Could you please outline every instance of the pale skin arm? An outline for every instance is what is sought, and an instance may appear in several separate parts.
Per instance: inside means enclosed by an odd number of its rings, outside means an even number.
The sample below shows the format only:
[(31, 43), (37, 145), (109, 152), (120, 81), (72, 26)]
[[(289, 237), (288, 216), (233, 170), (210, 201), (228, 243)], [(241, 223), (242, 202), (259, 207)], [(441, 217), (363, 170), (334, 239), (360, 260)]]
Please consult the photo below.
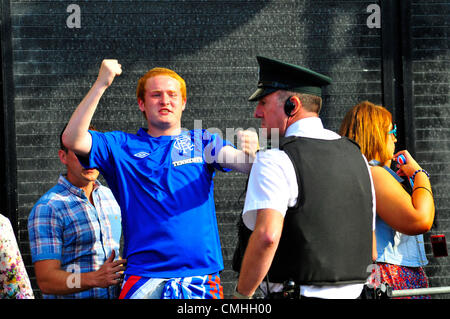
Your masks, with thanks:
[(258, 210), (255, 228), (249, 240), (242, 263), (237, 289), (238, 292), (244, 295), (249, 296), (253, 295), (260, 284), (266, 275), (270, 267), (280, 240), (283, 226), (284, 216), (279, 212), (272, 209), (262, 209)]
[[(390, 226), (394, 229), (407, 235), (415, 235), (427, 232), (431, 227), (433, 223), (435, 210), (433, 197), (427, 190), (420, 188), (414, 191), (411, 197), (402, 187), (386, 170), (381, 167), (372, 167), (371, 170), (375, 188), (377, 207), (377, 214)], [(403, 154), (406, 158), (407, 164), (401, 166), (400, 174), (411, 177), (415, 171), (421, 169), (415, 160), (411, 157), (407, 151), (402, 151), (394, 155), (394, 157)], [(425, 173), (421, 172), (416, 175), (414, 183), (414, 190), (418, 187), (424, 187), (431, 191), (431, 186), (428, 178)]]
[(217, 157), (217, 161), (223, 168), (227, 168), (235, 170), (239, 172), (247, 174), (250, 173), (251, 168), (257, 152), (259, 148), (259, 144), (258, 137), (255, 131), (247, 130), (245, 131), (237, 131), (238, 143), (238, 147), (241, 149), (236, 149), (230, 146), (226, 146), (221, 149)]
[(114, 250), (111, 255), (105, 263), (97, 271), (79, 274), (80, 276), (79, 287), (71, 288), (68, 284), (69, 275), (70, 277), (76, 274), (62, 270), (60, 261), (54, 259), (37, 261), (34, 265), (37, 282), (40, 289), (43, 293), (59, 295), (71, 294), (87, 290), (92, 288), (99, 287), (105, 288), (120, 283), (121, 272), (125, 270), (124, 264), (125, 264), (127, 260), (121, 259), (114, 261), (115, 255)]
[(92, 87), (73, 113), (71, 118), (63, 134), (62, 138), (64, 145), (78, 154), (84, 156), (88, 155), (91, 149), (92, 143), (92, 138), (88, 131), (89, 126), (100, 99), (106, 90), (112, 83), (115, 77), (116, 76), (121, 74), (122, 70), (120, 65), (117, 60), (103, 60), (99, 72), (98, 77)]

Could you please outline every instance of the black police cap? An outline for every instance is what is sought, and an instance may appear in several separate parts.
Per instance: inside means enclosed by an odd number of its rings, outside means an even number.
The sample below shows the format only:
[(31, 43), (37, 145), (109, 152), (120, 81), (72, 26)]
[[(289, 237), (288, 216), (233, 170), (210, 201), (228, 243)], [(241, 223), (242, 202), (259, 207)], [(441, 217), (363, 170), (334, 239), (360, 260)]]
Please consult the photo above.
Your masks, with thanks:
[(293, 91), (294, 92), (309, 94), (321, 97), (322, 91), (322, 87), (328, 85), (333, 81), (329, 77), (300, 66), (260, 56), (257, 56), (257, 60), (259, 65), (259, 74), (258, 89), (249, 97), (249, 101), (256, 101), (269, 94), (279, 90)]

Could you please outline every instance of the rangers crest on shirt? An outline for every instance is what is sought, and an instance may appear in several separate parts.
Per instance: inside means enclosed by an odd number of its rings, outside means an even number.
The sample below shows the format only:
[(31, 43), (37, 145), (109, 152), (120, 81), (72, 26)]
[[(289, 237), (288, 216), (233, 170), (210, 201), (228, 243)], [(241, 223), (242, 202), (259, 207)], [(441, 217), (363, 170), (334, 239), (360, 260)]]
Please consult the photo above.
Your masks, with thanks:
[(178, 166), (193, 163), (203, 163), (203, 158), (199, 152), (196, 152), (195, 145), (189, 135), (181, 135), (174, 138), (172, 157), (172, 163), (174, 167)]
[(188, 153), (194, 149), (194, 145), (192, 142), (191, 138), (185, 135), (180, 135), (175, 138), (174, 147), (176, 149), (180, 152), (180, 155)]

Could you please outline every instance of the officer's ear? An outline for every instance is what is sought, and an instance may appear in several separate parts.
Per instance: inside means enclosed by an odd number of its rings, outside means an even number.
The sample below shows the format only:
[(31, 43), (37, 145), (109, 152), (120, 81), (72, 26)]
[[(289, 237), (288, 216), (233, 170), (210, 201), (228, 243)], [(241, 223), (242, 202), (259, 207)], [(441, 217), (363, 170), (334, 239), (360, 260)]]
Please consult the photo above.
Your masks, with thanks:
[(290, 115), (291, 117), (295, 115), (302, 109), (303, 109), (303, 105), (301, 99), (297, 96), (294, 95), (289, 98), (289, 100), (292, 105), (292, 109), (290, 113)]

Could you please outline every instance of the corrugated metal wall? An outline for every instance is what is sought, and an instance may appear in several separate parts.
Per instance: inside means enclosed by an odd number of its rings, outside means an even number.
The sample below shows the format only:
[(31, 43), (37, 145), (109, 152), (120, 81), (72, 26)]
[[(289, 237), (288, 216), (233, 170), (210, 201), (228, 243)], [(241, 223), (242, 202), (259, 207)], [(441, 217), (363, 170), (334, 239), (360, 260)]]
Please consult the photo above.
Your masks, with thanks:
[[(58, 136), (63, 126), (95, 80), (102, 58), (117, 58), (123, 67), (123, 74), (115, 80), (102, 99), (94, 117), (94, 123), (101, 131), (120, 130), (134, 132), (145, 123), (137, 107), (135, 89), (138, 78), (150, 68), (160, 66), (172, 68), (186, 79), (188, 88), (188, 103), (183, 118), (183, 127), (193, 128), (194, 120), (202, 120), (202, 128), (217, 128), (225, 133), (226, 128), (258, 128), (259, 122), (252, 118), (254, 105), (246, 99), (254, 90), (258, 76), (255, 55), (263, 55), (306, 66), (333, 77), (334, 84), (326, 89), (322, 117), (326, 127), (336, 131), (346, 111), (355, 104), (366, 99), (381, 104), (383, 99), (382, 76), (381, 30), (367, 27), (367, 7), (377, 1), (297, 1), (293, 0), (253, 1), (118, 1), (10, 1), (12, 44), (12, 72), (16, 131), (19, 239), (30, 276), (34, 278), (27, 238), (26, 221), (31, 208), (39, 197), (54, 184), (63, 168), (57, 156)], [(414, 104), (416, 115), (418, 160), (425, 162), (433, 177), (438, 207), (437, 231), (448, 230), (448, 158), (449, 134), (448, 119), (449, 113), (448, 90), (448, 2), (413, 4), (413, 21), (418, 27), (414, 29)], [(237, 173), (219, 174), (215, 181), (215, 195), (225, 263), (222, 279), (226, 297), (232, 294), (236, 279), (230, 265), (236, 238), (235, 224), (243, 202), (238, 200), (244, 188), (246, 177)], [(433, 284), (449, 284), (448, 262), (432, 261)], [(81, 28), (68, 28), (66, 19), (72, 14), (66, 11), (70, 4), (80, 5)], [(423, 39), (440, 37), (439, 43)], [(441, 83), (435, 87), (428, 83)]]
[[(431, 231), (425, 235), (426, 250), (429, 255), (429, 264), (425, 269), (430, 279), (430, 285), (435, 287), (444, 286), (450, 286), (450, 261), (449, 257), (433, 258), (429, 238), (430, 234), (446, 234), (447, 242), (450, 235), (450, 99), (450, 58), (449, 43), (450, 1), (412, 1), (412, 47), (413, 98), (416, 144), (416, 157), (419, 163), (430, 172), (436, 207), (435, 223)], [(449, 298), (450, 294), (437, 296)]]

